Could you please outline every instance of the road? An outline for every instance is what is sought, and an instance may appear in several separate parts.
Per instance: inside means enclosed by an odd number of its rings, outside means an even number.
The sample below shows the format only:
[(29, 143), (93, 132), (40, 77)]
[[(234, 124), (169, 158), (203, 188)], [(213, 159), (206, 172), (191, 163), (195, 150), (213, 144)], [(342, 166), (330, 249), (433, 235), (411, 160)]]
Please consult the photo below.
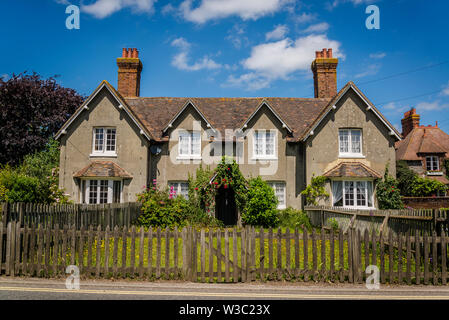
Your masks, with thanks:
[(81, 280), (79, 290), (68, 290), (65, 286), (65, 279), (57, 280), (30, 278), (22, 278), (0, 277), (0, 300), (195, 300), (199, 301), (208, 300), (313, 300), (321, 299), (328, 300), (449, 300), (449, 287), (441, 286), (383, 286), (378, 290), (369, 290), (363, 285), (299, 283), (292, 283), (208, 284), (185, 282), (151, 282), (129, 281), (91, 280)]

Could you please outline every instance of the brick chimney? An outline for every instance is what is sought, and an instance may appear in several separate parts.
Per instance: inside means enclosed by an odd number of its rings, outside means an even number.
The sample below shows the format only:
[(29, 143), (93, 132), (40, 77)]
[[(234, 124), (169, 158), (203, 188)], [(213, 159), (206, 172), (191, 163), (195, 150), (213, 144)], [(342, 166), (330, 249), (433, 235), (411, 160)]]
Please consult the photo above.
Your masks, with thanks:
[(402, 134), (404, 138), (415, 128), (419, 127), (420, 125), (420, 115), (416, 114), (416, 110), (417, 109), (413, 108), (412, 109), (404, 113), (404, 117), (401, 121), (402, 125)]
[(138, 56), (138, 50), (135, 48), (123, 48), (122, 57), (117, 58), (118, 72), (118, 90), (121, 95), (125, 97), (139, 97), (140, 93), (140, 77), (142, 69), (142, 64)]
[(337, 82), (336, 71), (338, 63), (338, 59), (332, 57), (332, 48), (327, 49), (325, 48), (320, 51), (316, 51), (316, 59), (312, 63), (311, 68), (313, 73), (314, 81), (314, 88), (315, 98), (330, 98), (334, 97), (337, 93)]

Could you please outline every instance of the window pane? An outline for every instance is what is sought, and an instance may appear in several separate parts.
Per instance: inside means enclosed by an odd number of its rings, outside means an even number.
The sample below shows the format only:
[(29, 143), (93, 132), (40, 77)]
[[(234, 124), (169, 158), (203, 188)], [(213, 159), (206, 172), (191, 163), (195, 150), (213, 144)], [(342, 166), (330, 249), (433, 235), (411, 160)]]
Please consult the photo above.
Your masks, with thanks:
[(121, 197), (121, 181), (114, 181), (113, 184), (113, 203), (120, 203)]
[(275, 136), (274, 138), (274, 133), (270, 131), (267, 131), (266, 134), (266, 153), (265, 155), (269, 156), (273, 156), (274, 154), (274, 142)]
[(192, 144), (191, 151), (192, 149), (192, 155), (196, 155), (197, 156), (201, 155), (201, 140), (200, 133), (198, 132), (193, 132), (191, 136)]
[(365, 182), (361, 181), (357, 181), (359, 182), (356, 182), (357, 190), (357, 206), (366, 206), (366, 186)]
[(361, 151), (361, 131), (359, 130), (352, 130), (351, 133), (351, 152), (354, 153), (360, 153)]
[(254, 136), (255, 138), (255, 151), (254, 149), (255, 155), (262, 155), (263, 151), (264, 136), (258, 131), (256, 131)]
[(351, 181), (345, 181), (345, 198), (345, 206), (354, 206), (354, 183)]
[(189, 155), (189, 137), (188, 135), (184, 133), (180, 133), (179, 138), (179, 154), (182, 155)]
[(106, 151), (115, 151), (116, 143), (116, 129), (107, 129), (106, 132)]
[(349, 151), (349, 141), (348, 130), (341, 130), (339, 131), (340, 149), (340, 153), (348, 153)]
[(96, 128), (95, 131), (95, 143), (94, 150), (97, 151), (103, 151), (104, 139), (104, 133), (103, 128)]
[(179, 194), (183, 196), (184, 196), (184, 198), (188, 199), (188, 183), (180, 183), (180, 187)]
[(100, 204), (107, 203), (108, 197), (108, 180), (100, 180), (100, 184), (99, 201)]
[(89, 183), (89, 203), (92, 204), (96, 204), (97, 202), (98, 183), (98, 181), (96, 180), (90, 180)]

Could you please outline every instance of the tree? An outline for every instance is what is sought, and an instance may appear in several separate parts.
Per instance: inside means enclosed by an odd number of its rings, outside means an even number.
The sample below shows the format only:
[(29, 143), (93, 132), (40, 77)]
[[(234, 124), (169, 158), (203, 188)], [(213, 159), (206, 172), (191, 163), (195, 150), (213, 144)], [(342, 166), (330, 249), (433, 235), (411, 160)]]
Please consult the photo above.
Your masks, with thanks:
[(417, 174), (412, 170), (409, 167), (405, 161), (402, 160), (397, 162), (396, 167), (398, 186), (400, 190), (401, 195), (404, 196), (410, 196), (412, 195), (413, 183), (417, 177)]
[(82, 103), (85, 98), (72, 89), (61, 87), (54, 78), (42, 79), (37, 73), (30, 75), (25, 72), (13, 76), (7, 81), (0, 80), (0, 163), (16, 165), (20, 163), (25, 155), (42, 150), (48, 141)]
[(383, 210), (394, 209), (402, 209), (404, 206), (402, 202), (401, 195), (398, 185), (398, 181), (396, 179), (389, 175), (388, 165), (387, 165), (384, 176), (384, 179), (377, 184), (376, 191), (379, 209)]

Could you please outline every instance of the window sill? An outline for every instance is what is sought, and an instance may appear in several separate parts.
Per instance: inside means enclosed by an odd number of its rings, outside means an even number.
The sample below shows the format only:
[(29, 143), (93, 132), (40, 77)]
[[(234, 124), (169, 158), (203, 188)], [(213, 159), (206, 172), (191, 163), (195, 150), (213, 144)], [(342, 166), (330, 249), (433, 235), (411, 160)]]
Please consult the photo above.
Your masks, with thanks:
[(360, 154), (339, 154), (339, 158), (348, 159), (350, 158), (355, 159), (362, 159), (367, 158), (364, 155)]
[(251, 160), (255, 161), (259, 160), (268, 161), (266, 160), (271, 161), (276, 161), (279, 159), (276, 157), (252, 157)]
[(202, 157), (200, 156), (178, 156), (177, 155), (176, 160), (202, 160)]
[(115, 158), (117, 157), (117, 153), (92, 153), (88, 156), (91, 157), (108, 157)]

